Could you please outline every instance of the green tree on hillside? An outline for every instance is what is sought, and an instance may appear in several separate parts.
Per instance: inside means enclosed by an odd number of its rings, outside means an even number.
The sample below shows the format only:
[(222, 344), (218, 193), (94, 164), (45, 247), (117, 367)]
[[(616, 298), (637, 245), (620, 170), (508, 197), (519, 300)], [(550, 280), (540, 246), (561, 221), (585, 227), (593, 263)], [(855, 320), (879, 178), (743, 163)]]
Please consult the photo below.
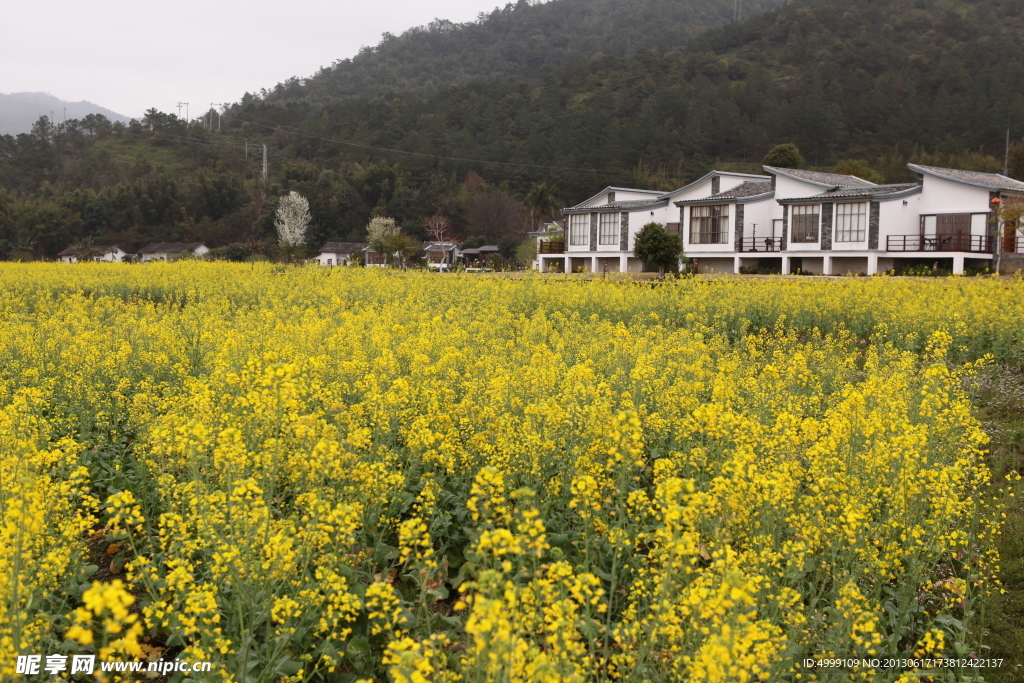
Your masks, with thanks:
[(796, 145), (791, 143), (777, 145), (771, 149), (763, 159), (763, 164), (769, 166), (783, 168), (801, 169), (805, 166), (806, 162)]

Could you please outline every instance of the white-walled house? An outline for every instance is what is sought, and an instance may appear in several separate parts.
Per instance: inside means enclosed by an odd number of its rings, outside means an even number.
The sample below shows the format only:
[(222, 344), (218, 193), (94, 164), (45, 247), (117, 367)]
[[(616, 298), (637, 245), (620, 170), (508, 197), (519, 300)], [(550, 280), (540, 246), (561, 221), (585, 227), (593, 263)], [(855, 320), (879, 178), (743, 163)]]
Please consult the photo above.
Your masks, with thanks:
[(364, 243), (332, 242), (327, 242), (321, 249), (315, 258), (319, 265), (328, 266), (346, 266), (363, 257), (364, 250), (368, 245)]
[(441, 242), (433, 241), (424, 244), (424, 249), (426, 253), (426, 262), (428, 269), (437, 270), (451, 270), (461, 257), (460, 245), (453, 242)]
[[(610, 187), (580, 205), (563, 210), (571, 224), (564, 255), (539, 255), (541, 270), (558, 257), (568, 269), (638, 271), (641, 265), (632, 256), (633, 238), (645, 222), (656, 221), (682, 236), (685, 255), (695, 260), (700, 273), (739, 273), (741, 268), (773, 260), (784, 274), (796, 271), (824, 274), (862, 273), (869, 275), (894, 268), (901, 259), (940, 258), (952, 260), (954, 273), (963, 273), (968, 258), (980, 265), (994, 259), (992, 199), (1024, 198), (1024, 183), (1001, 175), (909, 164), (918, 177), (917, 183), (877, 185), (855, 176), (764, 166), (765, 177), (714, 171), (679, 190), (659, 195)], [(1024, 251), (1024, 236), (1012, 235), (1001, 240), (1003, 251)], [(614, 220), (619, 220), (618, 245), (612, 245)]]
[(540, 271), (637, 272), (643, 270), (644, 264), (633, 256), (636, 235), (648, 222), (662, 223), (670, 232), (681, 233), (678, 215), (674, 202), (701, 197), (734, 189), (749, 182), (770, 181), (768, 176), (712, 171), (695, 181), (681, 188), (668, 192), (609, 187), (583, 202), (561, 211), (566, 217), (566, 225), (564, 246), (557, 243), (539, 250), (538, 263)]
[[(98, 262), (124, 262), (127, 257), (134, 256), (115, 245), (98, 245), (91, 247), (93, 253), (92, 260)], [(63, 250), (57, 254), (59, 261), (66, 263), (72, 263), (79, 262), (75, 252), (79, 250), (76, 246), (72, 246)]]
[(139, 258), (141, 262), (163, 261), (170, 262), (193, 256), (202, 256), (211, 250), (202, 243), (151, 243), (139, 251)]

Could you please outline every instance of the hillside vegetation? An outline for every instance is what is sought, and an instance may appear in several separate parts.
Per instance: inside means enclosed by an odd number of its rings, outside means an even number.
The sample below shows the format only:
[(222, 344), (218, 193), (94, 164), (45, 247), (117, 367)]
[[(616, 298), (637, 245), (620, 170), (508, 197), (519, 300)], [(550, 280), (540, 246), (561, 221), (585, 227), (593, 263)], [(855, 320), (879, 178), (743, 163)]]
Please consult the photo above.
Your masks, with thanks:
[[(516, 79), (531, 71), (562, 66), (576, 59), (588, 59), (605, 55), (624, 57), (639, 50), (659, 48), (679, 49), (704, 31), (735, 19), (737, 0), (558, 0), (536, 4), (520, 0), (479, 16), (477, 21), (460, 24), (442, 20), (410, 29), (399, 36), (386, 34), (376, 47), (365, 47), (355, 58), (340, 60), (308, 79), (293, 78), (277, 86), (267, 97), (272, 102), (304, 100), (320, 103), (351, 97), (370, 98), (404, 92), (422, 95), (453, 85), (489, 78)], [(746, 0), (742, 5), (743, 16), (750, 16), (781, 5), (786, 0)]]
[[(382, 98), (351, 97), (319, 104), (312, 93), (284, 103), (281, 97), (249, 98), (225, 115), (221, 133), (187, 128), (173, 116), (151, 111), (144, 120), (127, 126), (82, 122), (56, 128), (40, 124), (32, 135), (0, 138), (0, 238), (9, 245), (29, 240), (36, 255), (52, 254), (78, 235), (133, 248), (150, 239), (202, 239), (212, 246), (271, 235), (275, 198), (292, 189), (309, 197), (314, 220), (309, 246), (327, 239), (360, 240), (370, 215), (390, 215), (415, 234), (420, 218), (439, 212), (453, 219), (458, 233), (496, 240), (506, 233), (521, 234), (540, 213), (526, 210), (527, 196), (540, 185), (556, 198), (545, 210), (573, 203), (609, 184), (670, 189), (715, 167), (755, 171), (770, 146), (795, 141), (812, 167), (830, 169), (843, 160), (857, 160), (888, 182), (909, 180), (906, 161), (990, 171), (1001, 170), (1007, 118), (1017, 127), (1024, 101), (1014, 85), (1024, 81), (1024, 56), (1016, 45), (1024, 30), (1023, 5), (1007, 0), (852, 0), (803, 0), (703, 34), (681, 51), (640, 49), (625, 57), (606, 55), (539, 70), (516, 81), (495, 77), (447, 87), (428, 95), (405, 92)], [(260, 185), (257, 145), (268, 144), (269, 183)], [(1010, 175), (1024, 176), (1024, 142), (1011, 151)], [(508, 10), (525, 14), (573, 2), (560, 0), (549, 5)]]

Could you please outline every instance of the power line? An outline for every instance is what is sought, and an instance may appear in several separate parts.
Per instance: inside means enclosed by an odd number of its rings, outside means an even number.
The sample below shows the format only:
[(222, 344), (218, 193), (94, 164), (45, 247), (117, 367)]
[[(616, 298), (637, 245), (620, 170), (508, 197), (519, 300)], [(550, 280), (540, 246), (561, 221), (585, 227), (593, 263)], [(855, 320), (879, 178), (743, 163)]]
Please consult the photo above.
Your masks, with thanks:
[(594, 173), (632, 175), (632, 171), (620, 169), (615, 170), (603, 169), (525, 164), (429, 154), (370, 145), (332, 138), (315, 134), (290, 126), (273, 126), (237, 118), (238, 121), (252, 125), (270, 129), (280, 129), (286, 132), (306, 137), (344, 145), (357, 148), (429, 159), (479, 164), (487, 164), (515, 168), (580, 173)]

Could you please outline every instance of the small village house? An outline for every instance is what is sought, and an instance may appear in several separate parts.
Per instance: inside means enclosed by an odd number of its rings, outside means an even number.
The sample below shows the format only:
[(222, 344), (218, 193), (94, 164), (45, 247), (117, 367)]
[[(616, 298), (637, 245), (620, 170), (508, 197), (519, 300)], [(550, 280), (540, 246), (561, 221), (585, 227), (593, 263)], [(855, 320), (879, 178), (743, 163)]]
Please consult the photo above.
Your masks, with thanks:
[(459, 244), (452, 242), (441, 242), (433, 241), (425, 244), (424, 249), (426, 253), (426, 262), (428, 269), (437, 270), (449, 270), (455, 266), (461, 257), (462, 252), (460, 251)]
[(364, 251), (368, 245), (364, 243), (334, 242), (327, 242), (321, 249), (315, 259), (319, 265), (328, 266), (346, 266), (357, 262), (363, 257)]
[(139, 260), (144, 263), (156, 261), (171, 262), (185, 258), (202, 256), (211, 250), (202, 243), (151, 243), (139, 251)]
[[(96, 245), (90, 248), (93, 254), (92, 260), (98, 262), (124, 262), (134, 255), (127, 252), (115, 245)], [(65, 263), (72, 263), (79, 262), (75, 252), (80, 252), (80, 247), (72, 246), (63, 250), (57, 254), (58, 260)]]

